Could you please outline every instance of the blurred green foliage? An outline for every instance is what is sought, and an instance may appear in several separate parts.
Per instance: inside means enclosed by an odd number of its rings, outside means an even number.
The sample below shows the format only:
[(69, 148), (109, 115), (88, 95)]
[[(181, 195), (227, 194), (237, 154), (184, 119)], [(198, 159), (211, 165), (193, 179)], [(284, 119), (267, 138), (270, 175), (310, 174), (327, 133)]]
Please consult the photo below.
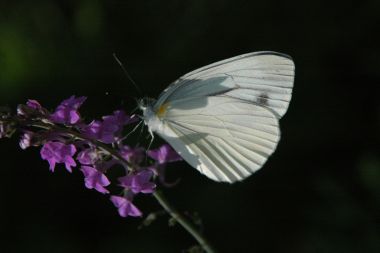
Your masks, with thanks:
[[(29, 98), (37, 99), (51, 110), (62, 100), (73, 94), (89, 96), (82, 110), (83, 116), (89, 119), (107, 114), (118, 108), (133, 111), (138, 94), (125, 77), (111, 55), (115, 52), (147, 96), (155, 97), (175, 78), (193, 69), (215, 61), (252, 51), (271, 50), (287, 53), (294, 58), (296, 65), (296, 79), (293, 98), (288, 113), (281, 122), (283, 136), (277, 151), (262, 170), (240, 184), (228, 185), (211, 182), (184, 163), (171, 166), (168, 170), (171, 179), (183, 178), (178, 186), (166, 190), (166, 194), (181, 210), (199, 213), (204, 225), (204, 232), (221, 252), (357, 252), (380, 253), (380, 156), (379, 152), (380, 106), (377, 87), (380, 81), (378, 57), (380, 52), (378, 30), (380, 7), (379, 1), (295, 1), (291, 2), (230, 0), (158, 1), (87, 0), (67, 1), (12, 1), (2, 0), (0, 5), (0, 105), (15, 106)], [(119, 218), (115, 209), (106, 197), (84, 188), (82, 176), (77, 170), (71, 176), (62, 169), (51, 175), (45, 162), (40, 160), (37, 149), (31, 149), (21, 152), (15, 140), (1, 140), (0, 230), (5, 236), (1, 237), (1, 252), (180, 252), (193, 246), (195, 242), (178, 226), (168, 227), (165, 217), (138, 231), (141, 220)], [(147, 213), (161, 209), (152, 198), (139, 198), (136, 203)]]

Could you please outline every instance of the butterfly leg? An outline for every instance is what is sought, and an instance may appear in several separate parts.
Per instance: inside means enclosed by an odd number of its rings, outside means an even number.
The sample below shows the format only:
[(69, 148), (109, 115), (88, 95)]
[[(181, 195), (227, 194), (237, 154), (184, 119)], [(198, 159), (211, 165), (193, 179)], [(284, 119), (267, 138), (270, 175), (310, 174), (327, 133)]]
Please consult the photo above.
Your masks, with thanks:
[(154, 135), (151, 129), (148, 129), (149, 133), (151, 137), (151, 139), (148, 146), (147, 151), (150, 149), (152, 142), (153, 144), (154, 139)]
[(140, 121), (130, 132), (121, 139), (121, 141), (123, 141), (130, 135), (135, 132), (138, 128), (143, 122), (144, 121)]

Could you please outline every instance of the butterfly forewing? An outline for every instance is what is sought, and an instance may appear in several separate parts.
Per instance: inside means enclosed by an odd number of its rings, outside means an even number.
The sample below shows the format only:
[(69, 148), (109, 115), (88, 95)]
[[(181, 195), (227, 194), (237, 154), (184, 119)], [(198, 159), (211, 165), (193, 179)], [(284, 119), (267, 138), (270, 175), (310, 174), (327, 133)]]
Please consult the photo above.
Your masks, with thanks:
[(224, 94), (235, 98), (249, 101), (270, 108), (279, 119), (284, 115), (288, 107), (291, 96), (294, 78), (294, 64), (289, 56), (273, 52), (257, 52), (239, 56), (212, 64), (193, 71), (181, 77), (171, 85), (160, 95), (156, 105), (176, 100), (187, 99), (190, 97), (210, 96)]

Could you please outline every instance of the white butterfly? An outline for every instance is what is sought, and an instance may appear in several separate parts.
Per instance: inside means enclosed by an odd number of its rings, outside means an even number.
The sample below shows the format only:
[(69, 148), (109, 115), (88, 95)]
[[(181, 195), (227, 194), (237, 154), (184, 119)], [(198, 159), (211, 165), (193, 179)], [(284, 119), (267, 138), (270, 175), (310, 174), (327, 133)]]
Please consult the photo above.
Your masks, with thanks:
[(268, 158), (274, 151), (280, 138), (279, 120), (286, 112), (291, 98), (295, 69), (293, 61), (289, 56), (274, 52), (254, 52), (223, 60), (188, 73), (180, 78), (163, 91), (157, 100), (150, 100), (147, 104), (139, 106), (143, 111), (143, 118), (151, 133), (155, 132), (165, 140), (192, 166), (213, 180), (232, 183), (244, 179), (262, 167)]

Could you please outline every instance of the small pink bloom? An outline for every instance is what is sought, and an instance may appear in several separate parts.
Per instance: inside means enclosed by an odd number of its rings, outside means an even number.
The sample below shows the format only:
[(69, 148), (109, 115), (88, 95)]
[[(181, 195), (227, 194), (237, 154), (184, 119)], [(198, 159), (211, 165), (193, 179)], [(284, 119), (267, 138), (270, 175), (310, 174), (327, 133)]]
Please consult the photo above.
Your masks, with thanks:
[(70, 98), (63, 101), (57, 108), (50, 118), (53, 122), (57, 123), (68, 124), (75, 124), (80, 120), (80, 116), (78, 111), (77, 111), (86, 99), (86, 97), (81, 97), (75, 98), (75, 96), (71, 96)]
[(83, 150), (77, 155), (77, 159), (81, 164), (86, 165), (91, 165), (95, 164), (96, 161), (100, 159), (96, 150), (91, 148), (88, 148)]
[(110, 200), (111, 200), (114, 205), (118, 208), (119, 215), (123, 217), (131, 216), (135, 217), (142, 216), (142, 212), (128, 199), (123, 197), (117, 196), (111, 196)]
[(73, 158), (73, 156), (76, 152), (76, 148), (73, 144), (69, 144), (67, 145), (63, 143), (54, 141), (50, 141), (46, 143), (45, 143), (41, 150), (41, 155), (42, 159), (49, 161), (50, 169), (53, 173), (55, 168), (56, 163), (64, 163), (66, 168), (69, 172), (73, 172), (72, 171), (71, 167), (77, 166)]
[(166, 144), (163, 145), (157, 149), (148, 151), (148, 156), (157, 161), (159, 165), (160, 164), (163, 164), (182, 160), (182, 158), (170, 145)]
[(104, 194), (109, 193), (109, 191), (103, 186), (107, 186), (111, 183), (110, 182), (106, 176), (101, 172), (94, 168), (89, 166), (82, 166), (81, 169), (85, 177), (85, 184), (86, 188), (91, 189), (95, 189), (100, 192)]
[(32, 141), (34, 134), (33, 132), (29, 131), (25, 131), (23, 135), (21, 136), (19, 144), (22, 149), (25, 149), (31, 146), (32, 145)]
[(30, 99), (29, 99), (26, 104), (29, 107), (36, 110), (41, 110), (42, 108), (41, 104), (36, 100)]
[(153, 172), (150, 170), (144, 170), (136, 174), (132, 174), (119, 178), (120, 185), (126, 188), (131, 190), (135, 194), (140, 192), (145, 193), (153, 193), (156, 186), (153, 182), (150, 182), (151, 177), (153, 176)]
[(130, 163), (134, 165), (139, 165), (143, 160), (145, 156), (145, 151), (142, 147), (132, 148), (126, 145), (121, 148), (120, 153), (124, 159), (125, 159)]

